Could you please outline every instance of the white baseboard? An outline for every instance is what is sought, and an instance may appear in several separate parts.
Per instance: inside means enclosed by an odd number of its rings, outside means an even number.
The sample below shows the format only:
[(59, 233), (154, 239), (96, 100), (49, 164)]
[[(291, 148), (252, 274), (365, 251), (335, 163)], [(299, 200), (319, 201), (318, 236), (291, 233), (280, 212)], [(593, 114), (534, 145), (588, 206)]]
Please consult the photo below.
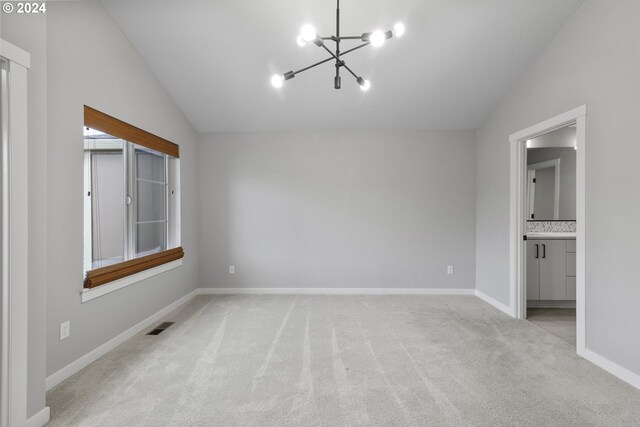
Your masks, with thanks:
[(619, 365), (603, 356), (596, 353), (589, 349), (584, 349), (578, 352), (578, 354), (590, 362), (603, 369), (611, 374), (628, 383), (634, 387), (640, 390), (640, 375), (625, 368)]
[(416, 288), (199, 288), (199, 294), (208, 295), (220, 295), (235, 294), (246, 295), (250, 294), (273, 295), (293, 295), (297, 294), (304, 295), (475, 295), (475, 289), (438, 289)]
[(545, 300), (527, 300), (527, 308), (571, 308), (576, 309), (576, 300), (559, 300), (555, 301)]
[(513, 312), (510, 307), (509, 307), (489, 296), (479, 290), (475, 290), (475, 295), (479, 298), (491, 305), (510, 316), (514, 318)]
[(50, 418), (50, 407), (45, 407), (27, 420), (26, 427), (41, 427), (48, 423)]
[(115, 348), (154, 323), (161, 319), (172, 311), (194, 298), (199, 293), (196, 289), (135, 325), (114, 338), (83, 356), (46, 378), (46, 389), (49, 390)]

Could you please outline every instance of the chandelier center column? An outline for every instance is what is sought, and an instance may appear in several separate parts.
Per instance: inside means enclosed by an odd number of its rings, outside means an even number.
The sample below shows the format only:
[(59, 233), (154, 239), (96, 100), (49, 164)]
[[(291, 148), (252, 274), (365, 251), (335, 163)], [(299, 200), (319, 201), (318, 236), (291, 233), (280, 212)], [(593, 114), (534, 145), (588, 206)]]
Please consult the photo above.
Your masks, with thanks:
[(340, 15), (339, 0), (337, 0), (336, 17), (336, 65), (335, 63), (336, 70), (336, 74), (334, 84), (335, 89), (341, 89), (340, 64)]

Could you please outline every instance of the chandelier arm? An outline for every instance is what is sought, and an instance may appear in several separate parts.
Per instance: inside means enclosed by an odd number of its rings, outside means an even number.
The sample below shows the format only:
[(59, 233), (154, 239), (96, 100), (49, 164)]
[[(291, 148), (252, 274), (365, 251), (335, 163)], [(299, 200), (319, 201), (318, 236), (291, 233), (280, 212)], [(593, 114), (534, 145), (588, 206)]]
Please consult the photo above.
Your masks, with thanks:
[(348, 40), (362, 40), (362, 36), (343, 36), (339, 37), (333, 36), (323, 36), (325, 37), (320, 37), (320, 39), (325, 40), (337, 41)]
[(317, 66), (330, 61), (334, 59), (334, 57), (330, 57), (326, 59), (318, 62), (306, 67), (301, 69), (294, 72), (294, 74), (298, 74), (302, 72), (310, 69)]
[(342, 65), (343, 67), (356, 78), (357, 81), (359, 77), (360, 76), (357, 76), (344, 62), (343, 60)]
[[(332, 54), (332, 56), (323, 60), (301, 69), (293, 72), (294, 74), (298, 74), (302, 72), (335, 59), (335, 58)], [(349, 53), (361, 48), (370, 44), (370, 42), (367, 42), (348, 50), (341, 53), (341, 57)]]
[(320, 46), (325, 49), (333, 58), (339, 61), (340, 61), (339, 57), (333, 52), (329, 49), (323, 44)]
[(341, 51), (341, 56), (343, 56), (349, 53), (366, 46), (370, 44), (370, 42), (366, 42), (364, 43), (346, 51), (342, 52)]
[(339, 64), (344, 67), (346, 69), (357, 79), (358, 79), (358, 76), (347, 66), (345, 62), (338, 57), (330, 50), (323, 44), (322, 46), (327, 52), (331, 54), (333, 58), (334, 58), (341, 63)]

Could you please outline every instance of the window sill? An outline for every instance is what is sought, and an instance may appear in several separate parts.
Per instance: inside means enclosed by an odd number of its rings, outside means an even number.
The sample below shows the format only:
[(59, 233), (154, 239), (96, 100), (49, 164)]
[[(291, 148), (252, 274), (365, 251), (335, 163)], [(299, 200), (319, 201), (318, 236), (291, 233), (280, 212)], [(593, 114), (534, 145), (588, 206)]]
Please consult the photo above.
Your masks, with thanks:
[(149, 278), (179, 267), (184, 263), (182, 258), (133, 274), (122, 278), (94, 288), (86, 288), (81, 291), (81, 302), (84, 303), (99, 297)]
[(121, 262), (87, 271), (84, 282), (84, 288), (92, 289), (141, 272), (175, 260), (183, 258), (184, 254), (182, 247), (174, 248)]

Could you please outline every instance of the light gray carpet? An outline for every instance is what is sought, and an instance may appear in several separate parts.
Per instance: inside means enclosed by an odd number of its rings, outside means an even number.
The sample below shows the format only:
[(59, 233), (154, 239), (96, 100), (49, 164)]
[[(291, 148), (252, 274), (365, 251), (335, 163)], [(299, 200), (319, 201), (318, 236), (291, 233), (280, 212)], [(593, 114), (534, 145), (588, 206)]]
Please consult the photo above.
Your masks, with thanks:
[(452, 426), (625, 426), (640, 425), (640, 392), (579, 357), (568, 343), (527, 321), (515, 321), (473, 296), (281, 296), (199, 296), (166, 319), (178, 322), (157, 337), (140, 334), (52, 390), (47, 396), (52, 416), (51, 426), (344, 426), (356, 425), (399, 426), (411, 425)]
[(529, 308), (527, 311), (527, 319), (540, 327), (564, 340), (575, 347), (576, 343), (576, 308)]

